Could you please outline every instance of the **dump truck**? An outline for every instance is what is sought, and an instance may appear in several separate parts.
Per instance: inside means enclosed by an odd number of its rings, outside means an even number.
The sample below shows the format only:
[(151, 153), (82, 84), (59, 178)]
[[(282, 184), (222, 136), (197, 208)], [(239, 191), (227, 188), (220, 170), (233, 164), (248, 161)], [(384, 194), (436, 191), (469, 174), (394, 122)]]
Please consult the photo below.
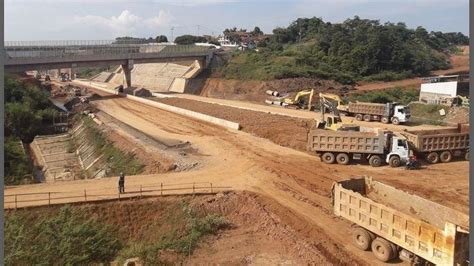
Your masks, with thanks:
[(322, 129), (311, 129), (308, 135), (308, 140), (307, 147), (308, 151), (314, 152), (321, 157), (321, 160), (326, 163), (331, 164), (336, 162), (342, 165), (347, 165), (352, 160), (367, 160), (371, 166), (376, 167), (381, 166), (384, 161), (393, 167), (397, 167), (407, 162), (409, 157), (409, 148), (405, 138), (403, 136), (395, 135), (393, 132), (370, 128), (360, 128), (356, 130), (351, 129), (347, 131), (334, 131)]
[(377, 103), (354, 102), (348, 104), (344, 112), (348, 115), (355, 116), (356, 120), (361, 121), (363, 120), (367, 122), (374, 121), (380, 121), (383, 123), (392, 123), (396, 125), (408, 122), (411, 115), (409, 107), (396, 103), (387, 103), (385, 104)]
[(410, 147), (417, 156), (424, 158), (428, 162), (433, 164), (440, 162), (450, 162), (455, 157), (464, 157), (465, 160), (469, 160), (469, 124), (459, 124), (458, 127), (430, 130), (423, 130), (405, 131), (401, 133), (407, 140)]
[(369, 177), (362, 177), (333, 183), (332, 195), (333, 211), (336, 216), (344, 218), (352, 223), (352, 243), (361, 250), (371, 250), (377, 259), (386, 262), (398, 257), (415, 265), (425, 265), (429, 263), (440, 265), (468, 265), (469, 255), (469, 216), (463, 213), (374, 180)]

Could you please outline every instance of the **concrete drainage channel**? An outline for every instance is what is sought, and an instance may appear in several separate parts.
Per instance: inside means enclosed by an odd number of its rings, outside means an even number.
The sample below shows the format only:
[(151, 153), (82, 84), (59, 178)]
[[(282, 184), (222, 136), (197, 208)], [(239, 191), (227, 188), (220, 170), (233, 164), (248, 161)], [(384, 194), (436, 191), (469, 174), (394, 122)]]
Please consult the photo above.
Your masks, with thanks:
[[(50, 182), (101, 177), (105, 176), (106, 164), (103, 158), (103, 154), (95, 148), (91, 141), (84, 137), (85, 128), (82, 123), (73, 128), (69, 133), (59, 135), (43, 136), (37, 136), (30, 145), (31, 151), (37, 165), (42, 169), (43, 181)], [(77, 147), (75, 143), (81, 143)]]
[(77, 80), (73, 82), (80, 85), (92, 87), (105, 92), (122, 96), (134, 101), (138, 102), (154, 107), (164, 110), (196, 119), (217, 125), (227, 128), (236, 130), (240, 130), (240, 124), (226, 120), (215, 117), (192, 111), (153, 101), (135, 96), (116, 92), (112, 90), (104, 88), (101, 86), (97, 86), (97, 84), (92, 82), (78, 81)]

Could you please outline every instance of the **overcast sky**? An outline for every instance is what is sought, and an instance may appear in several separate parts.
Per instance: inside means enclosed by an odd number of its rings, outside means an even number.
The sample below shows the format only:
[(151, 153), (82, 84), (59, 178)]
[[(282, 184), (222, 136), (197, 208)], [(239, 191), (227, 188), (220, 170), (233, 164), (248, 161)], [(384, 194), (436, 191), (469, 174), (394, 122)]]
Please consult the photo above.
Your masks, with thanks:
[(341, 22), (358, 14), (361, 18), (378, 19), (382, 22), (404, 22), (410, 27), (422, 26), (430, 30), (448, 32), (462, 32), (467, 35), (469, 31), (469, 0), (463, 0), (310, 0), (200, 0), (136, 0), (132, 1), (118, 0), (5, 0), (5, 40), (100, 40), (113, 39), (118, 36), (148, 37), (163, 34), (171, 37), (171, 28), (174, 27), (174, 37), (184, 34), (220, 34), (225, 28), (234, 27), (252, 29), (257, 25), (266, 33), (271, 33), (272, 29), (278, 26), (286, 27), (292, 21), (300, 17), (321, 17), (324, 21)]

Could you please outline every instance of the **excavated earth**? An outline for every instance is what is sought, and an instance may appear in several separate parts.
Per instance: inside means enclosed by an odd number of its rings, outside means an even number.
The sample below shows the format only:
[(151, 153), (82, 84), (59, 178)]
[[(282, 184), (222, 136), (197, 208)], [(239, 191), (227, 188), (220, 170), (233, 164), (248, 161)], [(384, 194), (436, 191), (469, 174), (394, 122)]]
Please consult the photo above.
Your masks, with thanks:
[[(429, 165), (418, 171), (408, 171), (401, 168), (380, 167), (374, 168), (364, 164), (353, 164), (348, 166), (328, 165), (323, 163), (315, 156), (304, 152), (306, 143), (306, 133), (311, 125), (309, 120), (279, 116), (227, 107), (220, 107), (214, 104), (206, 105), (199, 103), (172, 99), (160, 100), (171, 104), (242, 123), (242, 131), (229, 130), (200, 121), (178, 115), (123, 98), (112, 97), (104, 98), (93, 103), (98, 110), (104, 111), (118, 120), (152, 137), (174, 139), (191, 143), (196, 155), (201, 158), (201, 166), (190, 171), (146, 176), (135, 176), (127, 178), (127, 184), (131, 186), (154, 184), (161, 182), (167, 183), (212, 182), (216, 185), (229, 187), (237, 191), (249, 191), (257, 194), (258, 201), (267, 213), (275, 219), (265, 223), (265, 229), (257, 227), (256, 231), (272, 234), (272, 226), (278, 224), (289, 231), (281, 235), (277, 234), (270, 242), (260, 245), (267, 250), (285, 248), (289, 249), (296, 248), (301, 260), (295, 260), (293, 264), (335, 264), (339, 265), (374, 264), (374, 258), (370, 252), (362, 252), (351, 245), (349, 237), (351, 231), (349, 222), (333, 216), (331, 201), (331, 190), (333, 182), (357, 176), (368, 175), (382, 182), (421, 196), (465, 213), (469, 212), (469, 203), (468, 162), (456, 161), (445, 164)], [(91, 189), (105, 193), (115, 188), (115, 180), (103, 179), (92, 182), (73, 181), (59, 185), (55, 184), (6, 188), (5, 193), (39, 192), (59, 190), (68, 191)], [(247, 246), (251, 249), (259, 250), (257, 240), (260, 235), (256, 233), (254, 237), (241, 242), (230, 240), (222, 248), (213, 250), (217, 254), (224, 254), (233, 247)], [(249, 208), (247, 218), (251, 224), (256, 218), (256, 225), (260, 224), (259, 213)], [(261, 257), (251, 257), (255, 264), (285, 264), (277, 258), (274, 263), (270, 260), (258, 261)], [(203, 259), (207, 255), (196, 252), (196, 259)], [(295, 242), (286, 242), (285, 237), (294, 236)], [(246, 206), (252, 206), (247, 201), (239, 199)], [(237, 210), (241, 207), (229, 207), (229, 210)]]
[(265, 81), (251, 81), (229, 80), (218, 78), (208, 78), (200, 85), (200, 89), (192, 89), (194, 94), (198, 94), (202, 96), (217, 98), (237, 100), (242, 100), (254, 102), (262, 102), (269, 97), (266, 93), (267, 90), (277, 91), (287, 94), (291, 97), (295, 95), (298, 91), (310, 89), (314, 89), (316, 93), (323, 92), (328, 92), (342, 94), (348, 93), (349, 91), (353, 90), (353, 86), (340, 84), (334, 81), (328, 80), (304, 78), (296, 78)]
[(315, 122), (311, 120), (279, 115), (276, 115), (225, 106), (180, 98), (152, 98), (157, 101), (178, 107), (198, 112), (217, 117), (223, 119), (239, 123), (241, 127), (241, 130), (262, 138), (268, 139), (279, 145), (302, 151), (306, 151), (306, 142), (309, 129), (313, 126)]

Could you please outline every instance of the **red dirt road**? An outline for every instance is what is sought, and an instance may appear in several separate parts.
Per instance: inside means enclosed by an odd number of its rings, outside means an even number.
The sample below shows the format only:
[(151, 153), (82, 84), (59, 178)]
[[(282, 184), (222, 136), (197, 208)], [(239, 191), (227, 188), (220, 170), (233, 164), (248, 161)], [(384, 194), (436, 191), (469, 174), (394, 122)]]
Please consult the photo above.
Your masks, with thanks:
[[(468, 212), (468, 162), (455, 162), (448, 164), (431, 165), (426, 169), (414, 172), (386, 167), (374, 168), (364, 165), (353, 165), (345, 167), (323, 164), (314, 156), (292, 149), (280, 146), (268, 140), (243, 132), (228, 130), (151, 107), (122, 98), (111, 98), (95, 101), (96, 107), (117, 119), (151, 136), (188, 141), (204, 159), (201, 167), (192, 171), (145, 176), (128, 177), (126, 185), (143, 185), (160, 182), (169, 183), (209, 182), (221, 186), (230, 186), (236, 190), (246, 190), (258, 193), (277, 203), (280, 210), (279, 215), (282, 222), (295, 229), (317, 254), (306, 262), (316, 264), (372, 264), (374, 260), (372, 254), (358, 250), (349, 243), (350, 224), (333, 216), (330, 197), (332, 182), (356, 176), (369, 175), (376, 179), (459, 210), (464, 212)], [(29, 192), (60, 191), (71, 191), (80, 192), (87, 188), (102, 191), (116, 190), (116, 179), (95, 180), (23, 186), (5, 189), (6, 194)]]

